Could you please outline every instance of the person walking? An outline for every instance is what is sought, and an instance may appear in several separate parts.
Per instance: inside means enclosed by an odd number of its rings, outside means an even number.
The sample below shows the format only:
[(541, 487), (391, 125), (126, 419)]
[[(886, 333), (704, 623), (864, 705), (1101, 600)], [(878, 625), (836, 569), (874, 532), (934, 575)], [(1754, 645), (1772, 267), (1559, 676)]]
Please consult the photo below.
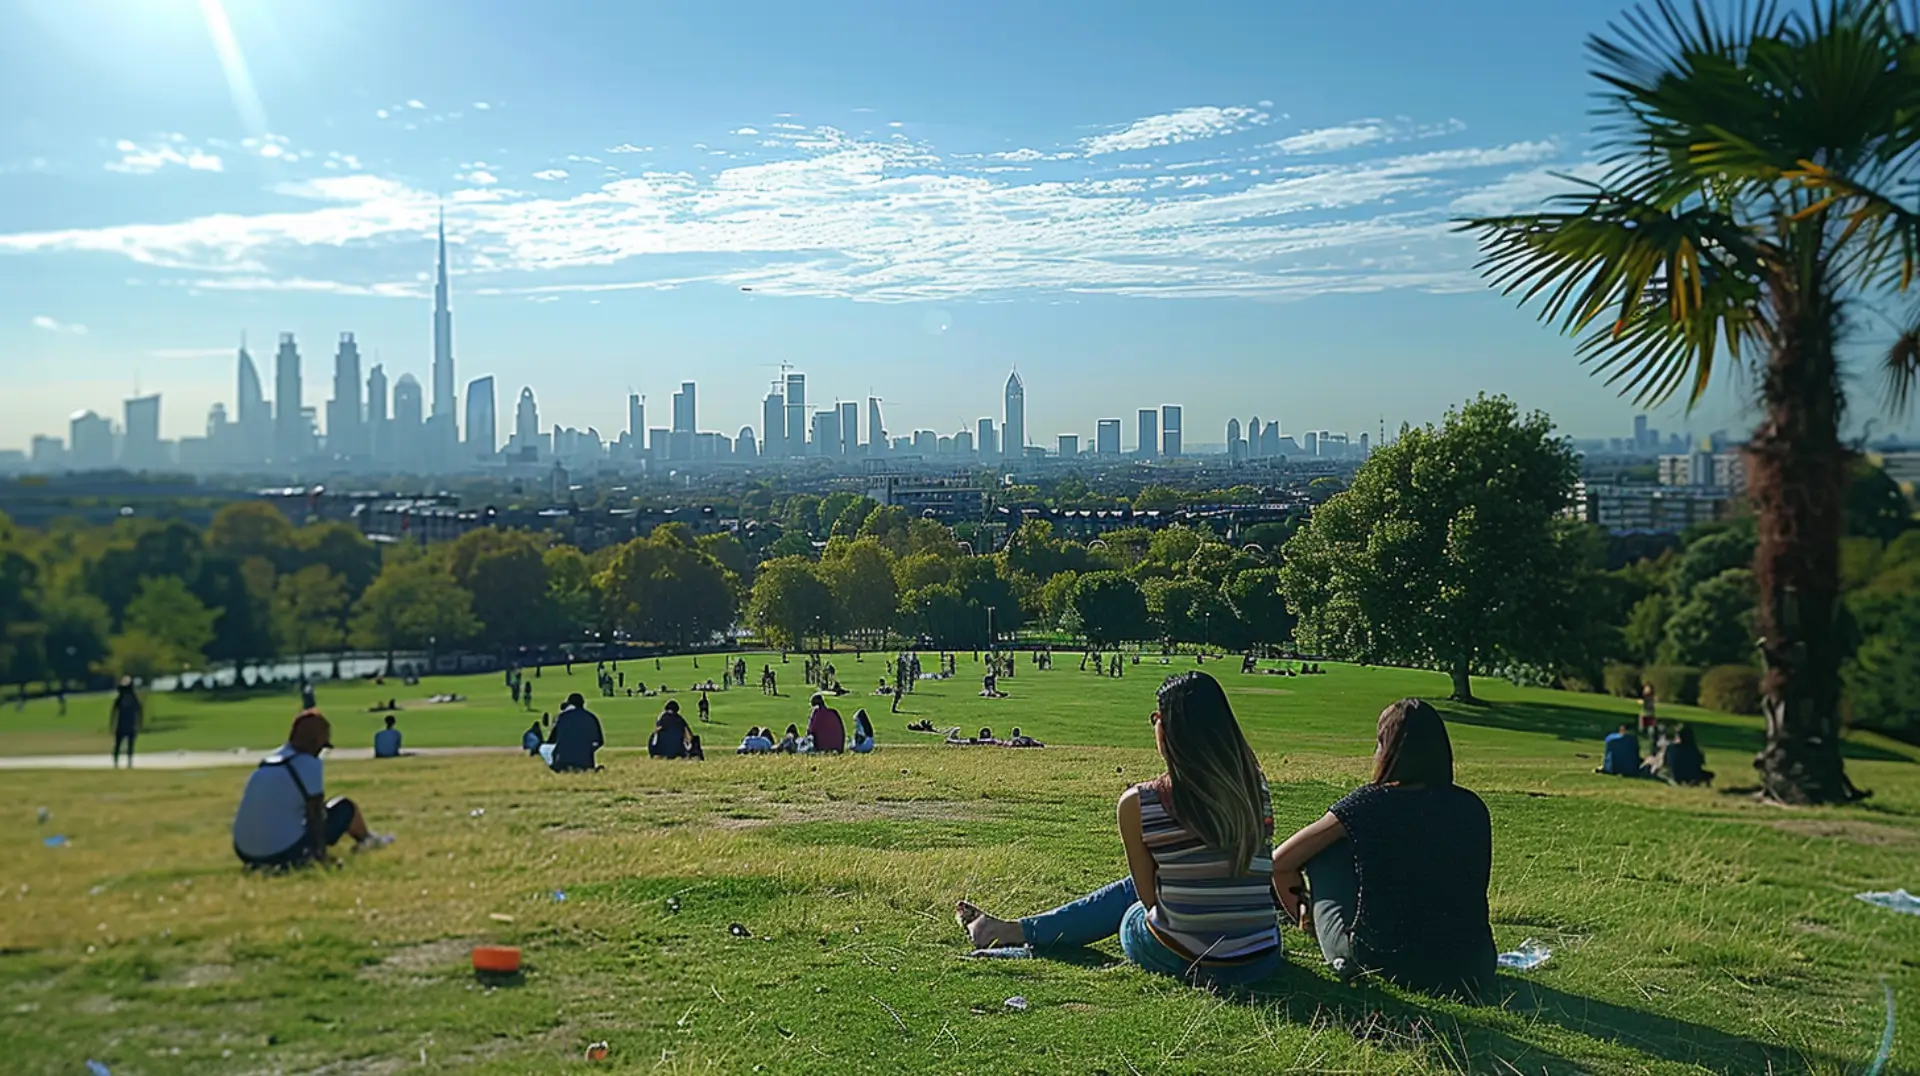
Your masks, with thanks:
[(120, 751), (124, 742), (128, 769), (133, 767), (135, 740), (142, 727), (144, 715), (143, 706), (134, 688), (132, 678), (123, 676), (119, 682), (116, 694), (111, 706), (111, 720), (114, 736), (113, 761), (115, 769), (119, 768)]

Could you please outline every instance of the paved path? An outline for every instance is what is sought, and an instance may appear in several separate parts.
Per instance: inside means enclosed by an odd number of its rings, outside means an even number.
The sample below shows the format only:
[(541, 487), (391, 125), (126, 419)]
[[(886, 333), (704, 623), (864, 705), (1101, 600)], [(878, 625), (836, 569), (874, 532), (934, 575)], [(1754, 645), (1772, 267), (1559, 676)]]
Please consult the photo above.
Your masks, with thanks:
[[(181, 750), (138, 753), (136, 760), (136, 768), (159, 769), (194, 769), (221, 766), (254, 766), (271, 748), (263, 749), (237, 749), (230, 751), (193, 751)], [(0, 757), (0, 770), (59, 769), (111, 769), (114, 761), (108, 752), (91, 754)], [(412, 748), (405, 753), (409, 756), (430, 757), (522, 753), (518, 747), (487, 747)], [(372, 748), (333, 749), (326, 756), (328, 760), (340, 761), (372, 760)]]

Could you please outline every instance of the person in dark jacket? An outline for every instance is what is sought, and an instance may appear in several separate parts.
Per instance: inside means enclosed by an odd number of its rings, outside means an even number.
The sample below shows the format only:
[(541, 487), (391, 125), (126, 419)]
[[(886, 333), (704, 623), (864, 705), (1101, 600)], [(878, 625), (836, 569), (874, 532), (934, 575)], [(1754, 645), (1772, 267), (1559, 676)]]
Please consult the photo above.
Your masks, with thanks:
[(548, 742), (554, 745), (552, 768), (555, 772), (590, 770), (596, 769), (595, 754), (604, 744), (604, 737), (599, 718), (584, 707), (584, 697), (578, 692), (569, 695), (559, 715), (555, 718)]

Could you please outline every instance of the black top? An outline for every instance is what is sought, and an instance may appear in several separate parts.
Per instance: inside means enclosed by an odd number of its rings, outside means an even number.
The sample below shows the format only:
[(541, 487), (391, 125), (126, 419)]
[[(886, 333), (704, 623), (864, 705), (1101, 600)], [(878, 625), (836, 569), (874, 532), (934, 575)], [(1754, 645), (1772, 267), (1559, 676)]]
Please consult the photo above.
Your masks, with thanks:
[(1676, 740), (1665, 748), (1664, 758), (1674, 781), (1684, 784), (1698, 783), (1702, 780), (1704, 763), (1703, 754), (1697, 745), (1692, 745)]
[(605, 743), (602, 728), (596, 715), (584, 708), (565, 709), (555, 718), (548, 741), (555, 746), (552, 764), (554, 769), (591, 769), (595, 764), (595, 752)]
[(1341, 821), (1352, 844), (1358, 889), (1354, 928), (1356, 948), (1366, 965), (1413, 989), (1451, 991), (1464, 986), (1476, 992), (1491, 984), (1477, 981), (1492, 972), (1494, 952), (1487, 897), (1491, 863), (1491, 832), (1488, 811), (1476, 794), (1457, 786), (1414, 788), (1368, 785), (1355, 790), (1328, 810)]
[(684, 717), (676, 711), (663, 711), (657, 719), (654, 744), (656, 751), (661, 757), (674, 758), (682, 757), (686, 752), (690, 729)]
[(116, 733), (122, 735), (131, 735), (138, 732), (141, 709), (139, 698), (132, 691), (126, 691), (117, 695), (113, 703), (114, 724)]

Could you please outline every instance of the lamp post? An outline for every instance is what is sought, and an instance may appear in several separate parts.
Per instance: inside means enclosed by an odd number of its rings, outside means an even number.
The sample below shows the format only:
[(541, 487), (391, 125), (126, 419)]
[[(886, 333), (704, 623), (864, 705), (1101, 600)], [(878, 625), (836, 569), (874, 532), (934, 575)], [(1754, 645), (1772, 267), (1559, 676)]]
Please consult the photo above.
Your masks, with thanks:
[(988, 649), (990, 653), (996, 652), (996, 641), (993, 626), (993, 616), (996, 608), (990, 605), (986, 610), (988, 638)]

